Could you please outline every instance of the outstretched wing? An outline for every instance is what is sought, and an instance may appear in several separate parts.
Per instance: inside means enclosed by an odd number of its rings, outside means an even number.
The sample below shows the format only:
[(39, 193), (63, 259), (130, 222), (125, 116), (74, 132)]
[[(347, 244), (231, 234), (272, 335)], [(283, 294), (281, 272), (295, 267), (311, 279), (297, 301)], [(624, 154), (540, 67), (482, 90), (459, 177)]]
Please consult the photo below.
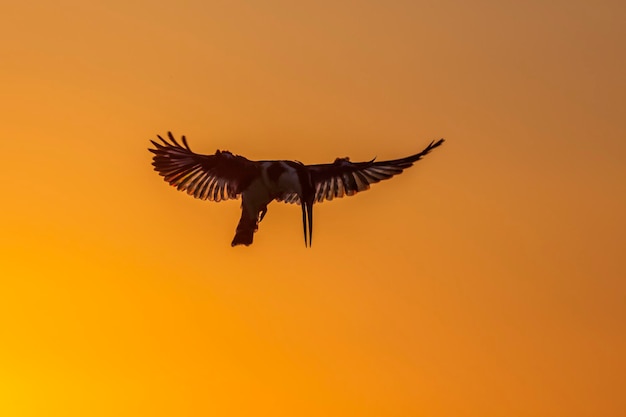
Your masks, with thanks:
[[(432, 142), (421, 152), (408, 157), (394, 160), (374, 162), (374, 161), (352, 163), (346, 158), (338, 158), (331, 164), (308, 165), (316, 192), (315, 197), (315, 202), (319, 202), (353, 195), (360, 191), (368, 190), (370, 185), (389, 178), (400, 173), (434, 149), (442, 144), (444, 139)], [(283, 202), (298, 203), (299, 199), (284, 195)]]
[(153, 164), (157, 172), (164, 177), (164, 180), (181, 191), (185, 191), (196, 198), (218, 202), (224, 200), (238, 198), (240, 194), (258, 173), (259, 168), (255, 163), (241, 156), (233, 154), (227, 151), (218, 151), (213, 155), (203, 155), (192, 152), (187, 143), (185, 136), (181, 136), (184, 147), (179, 144), (170, 132), (168, 132), (169, 142), (158, 135), (161, 143), (151, 140), (155, 148), (148, 150), (153, 153)]

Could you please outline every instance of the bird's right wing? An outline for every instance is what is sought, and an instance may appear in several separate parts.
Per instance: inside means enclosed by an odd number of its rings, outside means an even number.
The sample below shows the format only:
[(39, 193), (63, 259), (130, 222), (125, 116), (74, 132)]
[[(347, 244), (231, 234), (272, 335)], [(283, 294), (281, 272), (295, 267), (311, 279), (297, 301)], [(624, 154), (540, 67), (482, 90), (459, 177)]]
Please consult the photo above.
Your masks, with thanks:
[[(355, 193), (369, 189), (370, 185), (389, 178), (400, 173), (434, 149), (442, 144), (445, 140), (432, 141), (425, 149), (418, 153), (404, 158), (393, 160), (375, 162), (373, 161), (352, 163), (346, 158), (339, 158), (332, 164), (307, 165), (316, 191), (315, 202), (320, 202), (337, 198), (354, 195)], [(290, 200), (288, 195), (283, 200), (287, 202), (299, 202)]]
[(153, 153), (153, 164), (157, 172), (164, 177), (164, 180), (181, 191), (185, 191), (196, 198), (218, 202), (224, 200), (238, 198), (242, 191), (260, 171), (257, 164), (241, 156), (233, 154), (227, 151), (218, 151), (213, 155), (196, 154), (189, 148), (185, 136), (181, 136), (184, 147), (179, 144), (170, 132), (168, 132), (169, 142), (158, 135), (158, 137), (162, 143), (151, 141), (155, 148), (148, 150)]

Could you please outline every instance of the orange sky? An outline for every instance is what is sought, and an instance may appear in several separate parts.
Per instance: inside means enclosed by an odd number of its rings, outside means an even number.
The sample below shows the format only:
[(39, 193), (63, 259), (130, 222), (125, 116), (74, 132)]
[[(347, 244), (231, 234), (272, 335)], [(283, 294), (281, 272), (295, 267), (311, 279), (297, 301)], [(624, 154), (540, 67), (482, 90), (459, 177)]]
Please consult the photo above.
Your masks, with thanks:
[[(8, 416), (411, 416), (619, 416), (626, 407), (622, 388), (626, 385), (626, 217), (626, 53), (626, 7), (622, 1), (435, 2), (147, 1), (35, 1), (3, 4), (0, 31), (2, 98), (2, 215), (0, 219), (1, 330), (0, 357), (0, 414)], [(239, 202), (210, 203), (196, 200), (167, 186), (152, 169), (147, 140), (169, 131), (187, 136), (193, 150), (208, 153), (224, 148), (252, 159), (296, 159), (308, 164), (326, 162), (348, 155), (354, 160), (397, 158), (417, 152), (433, 139), (445, 137), (446, 143), (404, 174), (354, 197), (316, 205), (314, 247), (304, 249), (299, 208), (273, 202), (251, 247), (229, 247), (239, 216)]]

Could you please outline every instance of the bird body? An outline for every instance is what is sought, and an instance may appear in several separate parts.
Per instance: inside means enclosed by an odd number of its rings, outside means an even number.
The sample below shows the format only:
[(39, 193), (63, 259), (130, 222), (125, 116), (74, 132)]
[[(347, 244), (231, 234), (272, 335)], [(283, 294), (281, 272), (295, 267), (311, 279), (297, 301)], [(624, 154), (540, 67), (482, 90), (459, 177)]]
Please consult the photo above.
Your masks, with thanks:
[(305, 165), (296, 161), (280, 160), (252, 161), (228, 151), (217, 150), (214, 155), (195, 154), (188, 146), (185, 136), (182, 136), (183, 147), (178, 143), (172, 134), (168, 132), (169, 142), (158, 135), (161, 143), (153, 141), (154, 149), (148, 149), (154, 154), (153, 161), (154, 168), (169, 184), (197, 198), (213, 201), (242, 198), (242, 213), (231, 245), (250, 245), (259, 223), (267, 213), (267, 205), (274, 200), (301, 204), (305, 245), (311, 246), (313, 225), (313, 203), (348, 196), (369, 189), (370, 184), (384, 180), (400, 173), (429, 152), (443, 143), (443, 139), (431, 143), (420, 153), (401, 159), (386, 161), (350, 162), (349, 158), (338, 158), (331, 164)]
[(290, 161), (259, 161), (260, 175), (253, 179), (249, 186), (242, 191), (242, 214), (232, 246), (240, 244), (248, 245), (252, 243), (253, 234), (258, 228), (258, 224), (266, 214), (268, 204), (275, 199), (289, 192), (294, 192), (298, 195), (303, 195), (304, 184), (309, 180), (305, 173), (297, 164)]

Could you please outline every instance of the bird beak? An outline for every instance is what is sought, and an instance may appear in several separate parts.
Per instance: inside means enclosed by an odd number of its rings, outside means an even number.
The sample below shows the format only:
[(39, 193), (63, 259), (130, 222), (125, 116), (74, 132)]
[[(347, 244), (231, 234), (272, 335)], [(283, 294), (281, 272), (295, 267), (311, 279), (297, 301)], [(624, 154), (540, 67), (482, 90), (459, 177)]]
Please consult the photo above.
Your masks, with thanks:
[(307, 223), (308, 225), (308, 247), (311, 247), (312, 239), (313, 217), (313, 202), (308, 202), (304, 203), (301, 203), (302, 211), (303, 231), (304, 235), (305, 247), (307, 246)]

